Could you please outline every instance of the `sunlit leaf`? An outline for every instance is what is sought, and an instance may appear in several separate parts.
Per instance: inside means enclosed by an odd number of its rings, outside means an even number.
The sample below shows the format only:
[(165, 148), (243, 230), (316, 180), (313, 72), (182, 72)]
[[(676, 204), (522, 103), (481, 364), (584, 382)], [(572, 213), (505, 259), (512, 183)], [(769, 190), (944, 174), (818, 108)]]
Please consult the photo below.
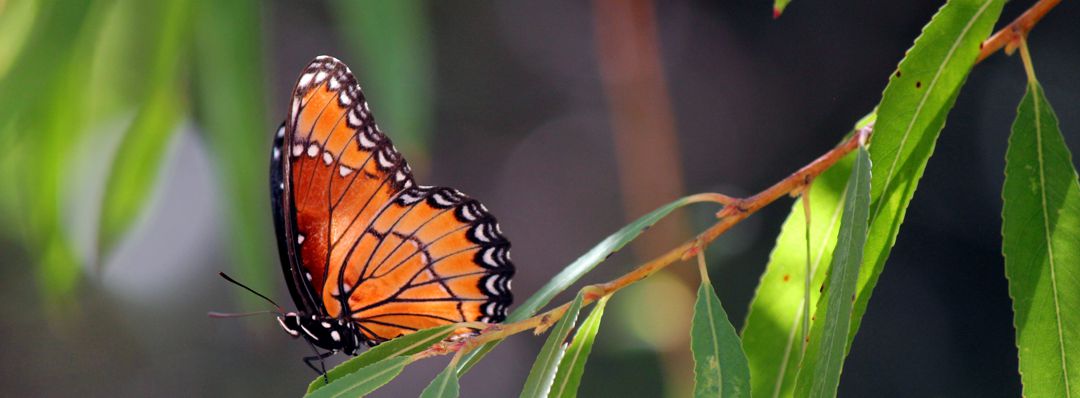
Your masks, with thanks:
[(78, 308), (69, 301), (81, 275), (80, 263), (72, 247), (68, 229), (61, 211), (73, 150), (86, 130), (87, 104), (91, 97), (84, 84), (89, 77), (83, 62), (92, 56), (93, 42), (102, 25), (108, 7), (107, 3), (40, 1), (35, 25), (14, 62), (0, 81), (0, 119), (5, 126), (0, 132), (6, 148), (4, 166), (13, 168), (3, 173), (14, 177), (10, 182), (12, 196), (4, 201), (18, 222), (11, 224), (24, 227), (20, 236), (37, 266), (39, 289), (52, 309), (72, 310)]
[(727, 316), (702, 265), (702, 279), (697, 295), (691, 329), (691, 349), (694, 360), (694, 396), (699, 398), (712, 397), (750, 397), (750, 370), (739, 337)]
[(529, 373), (522, 391), (519, 397), (540, 398), (547, 397), (568, 345), (566, 341), (575, 324), (582, 305), (585, 293), (580, 291), (565, 313), (550, 332)]
[[(408, 334), (380, 344), (349, 360), (329, 370), (326, 375), (332, 385), (346, 376), (372, 364), (390, 358), (411, 355), (424, 350), (441, 341), (451, 334), (453, 325), (446, 325), (438, 327), (431, 328)], [(310, 383), (307, 392), (311, 393), (327, 386), (326, 380), (320, 375)]]
[(979, 53), (982, 40), (989, 36), (1003, 6), (1004, 0), (952, 0), (942, 7), (923, 31), (892, 76), (877, 111), (878, 116), (870, 148), (872, 167), (870, 225), (858, 286), (849, 339), (849, 345), (859, 327), (872, 293), (895, 241), (907, 209), (933, 150), (937, 138), (961, 88)]
[[(562, 292), (595, 267), (637, 237), (645, 230), (675, 210), (689, 204), (701, 202), (707, 200), (699, 196), (688, 196), (670, 203), (645, 215), (606, 238), (580, 257), (563, 269), (523, 303), (516, 308), (507, 318), (507, 322), (516, 322), (535, 315), (542, 307), (546, 305), (557, 295)], [(499, 343), (498, 340), (484, 345), (466, 355), (459, 366), (459, 376), (466, 372)]]
[[(743, 347), (747, 354), (751, 371), (752, 390), (754, 395), (777, 396), (794, 385), (802, 350), (802, 326), (805, 290), (803, 281), (806, 277), (805, 220), (801, 199), (793, 205), (789, 216), (783, 225), (765, 272), (760, 281), (742, 332)], [(809, 294), (811, 304), (816, 304), (819, 296), (818, 286), (822, 285), (835, 245), (844, 199), (844, 188), (851, 171), (854, 155), (849, 155), (814, 180), (809, 193), (812, 216), (810, 238), (812, 279)]]
[(583, 375), (586, 363), (597, 334), (609, 296), (604, 296), (598, 301), (588, 317), (581, 324), (575, 334), (560, 364), (548, 396), (564, 398), (572, 398), (577, 396), (577, 392)]
[[(863, 264), (860, 270), (849, 343), (857, 331), (872, 292), (896, 237), (905, 212), (953, 103), (978, 53), (981, 40), (987, 37), (1000, 13), (1002, 0), (953, 0), (941, 8), (924, 30), (891, 77), (879, 106), (870, 151), (873, 167), (870, 224)], [(799, 335), (803, 290), (783, 292), (785, 281), (804, 275), (795, 269), (805, 267), (803, 230), (801, 206), (797, 206), (789, 217), (752, 306), (743, 335), (752, 370), (754, 395), (775, 396), (790, 396), (794, 384), (796, 367), (801, 358), (801, 343), (806, 337)], [(838, 217), (841, 202), (827, 192), (839, 193), (841, 184), (827, 190), (819, 186), (830, 175), (843, 181), (849, 170), (830, 170), (816, 180), (810, 195), (813, 208), (814, 224), (828, 225)], [(811, 260), (818, 264), (826, 264), (832, 253), (817, 243), (836, 235), (828, 229), (815, 226), (812, 233), (812, 250), (822, 255)], [(821, 286), (820, 268), (811, 286)], [(811, 303), (817, 303), (817, 293), (811, 290)]]
[(870, 196), (871, 165), (868, 151), (860, 147), (847, 185), (837, 243), (832, 259), (824, 292), (819, 299), (814, 319), (822, 320), (814, 323), (810, 342), (799, 371), (795, 395), (814, 397), (835, 397), (846, 353), (855, 289), (867, 234)]
[(40, 4), (33, 0), (12, 0), (0, 4), (0, 78), (4, 77), (26, 42), (34, 25)]
[(1080, 397), (1080, 187), (1072, 159), (1059, 128), (1057, 118), (1040, 85), (1031, 74), (1029, 85), (1019, 106), (1007, 149), (1002, 214), (1003, 250), (1010, 294), (1012, 298), (1023, 395), (1029, 397)]
[(402, 372), (405, 367), (412, 362), (412, 357), (393, 357), (372, 364), (348, 374), (321, 388), (305, 396), (312, 398), (326, 398), (359, 397), (372, 392), (391, 381)]

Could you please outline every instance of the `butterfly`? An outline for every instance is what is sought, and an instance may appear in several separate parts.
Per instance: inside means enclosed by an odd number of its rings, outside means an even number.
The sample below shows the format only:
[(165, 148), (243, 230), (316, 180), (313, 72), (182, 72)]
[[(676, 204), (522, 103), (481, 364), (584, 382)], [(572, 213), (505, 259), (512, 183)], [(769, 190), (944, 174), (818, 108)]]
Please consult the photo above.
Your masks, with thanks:
[(362, 345), (370, 346), (426, 328), (466, 321), (501, 323), (512, 300), (510, 282), (515, 270), (510, 258), (510, 243), (504, 236), (496, 220), (483, 204), (452, 188), (417, 185), (407, 163), (378, 125), (352, 72), (344, 63), (330, 56), (318, 56), (302, 71), (294, 88), (287, 117), (276, 132), (270, 162), (270, 192), (282, 270), (297, 311), (279, 314), (277, 321), (292, 338), (304, 338), (316, 353), (304, 361), (319, 373), (326, 374), (311, 363), (339, 352), (355, 356)]

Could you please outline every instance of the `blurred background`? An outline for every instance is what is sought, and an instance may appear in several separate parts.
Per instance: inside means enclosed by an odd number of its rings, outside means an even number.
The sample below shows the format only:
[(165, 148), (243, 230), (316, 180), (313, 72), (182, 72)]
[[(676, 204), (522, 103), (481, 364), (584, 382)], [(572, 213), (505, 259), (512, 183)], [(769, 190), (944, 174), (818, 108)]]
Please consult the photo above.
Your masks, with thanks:
[[(315, 375), (300, 361), (310, 348), (287, 337), (270, 317), (209, 319), (206, 311), (262, 311), (268, 305), (216, 277), (222, 270), (283, 303), (289, 302), (278, 262), (267, 192), (269, 142), (300, 70), (317, 54), (335, 55), (356, 72), (381, 124), (427, 184), (455, 186), (491, 207), (514, 246), (516, 297), (521, 301), (569, 262), (626, 222), (684, 194), (710, 191), (742, 196), (764, 188), (831, 148), (879, 99), (887, 77), (941, 2), (795, 2), (775, 21), (768, 2), (567, 0), (514, 2), (328, 1), (135, 1), (0, 0), (0, 341), (0, 396), (296, 396)], [(1010, 304), (1000, 249), (1000, 195), (1006, 138), (1026, 82), (1019, 59), (998, 54), (974, 69), (947, 123), (848, 359), (840, 389), (841, 396), (1019, 396)], [(686, 396), (693, 385), (687, 336), (696, 274), (690, 264), (668, 270), (613, 297), (582, 385), (581, 396)], [(790, 204), (785, 200), (748, 219), (714, 244), (708, 254), (713, 282), (738, 329)], [(1074, 153), (1080, 149), (1079, 7), (1066, 1), (1035, 29), (1030, 41), (1036, 68)], [(462, 380), (463, 396), (516, 396), (542, 340), (522, 334), (502, 345)], [(700, 205), (668, 219), (585, 278), (585, 283), (611, 279), (710, 224), (715, 207)], [(415, 363), (376, 396), (416, 396), (448, 358)], [(1002, 21), (1011, 20), (1032, 2), (1007, 3)]]

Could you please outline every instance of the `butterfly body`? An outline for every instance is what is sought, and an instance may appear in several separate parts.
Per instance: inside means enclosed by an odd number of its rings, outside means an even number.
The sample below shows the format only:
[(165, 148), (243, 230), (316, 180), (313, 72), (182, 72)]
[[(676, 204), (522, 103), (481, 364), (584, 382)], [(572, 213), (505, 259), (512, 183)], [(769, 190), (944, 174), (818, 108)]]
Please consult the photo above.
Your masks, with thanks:
[(271, 194), (281, 265), (297, 311), (279, 316), (279, 323), (290, 336), (303, 339), (330, 353), (316, 355), (321, 358), (338, 351), (354, 356), (362, 343), (373, 345), (417, 330), (458, 322), (501, 322), (512, 299), (509, 283), (515, 269), (509, 258), (510, 242), (504, 238), (495, 219), (481, 203), (452, 188), (421, 186), (415, 182), (407, 162), (379, 128), (359, 86), (348, 67), (333, 57), (319, 56), (298, 77), (287, 118), (275, 135), (270, 171)]

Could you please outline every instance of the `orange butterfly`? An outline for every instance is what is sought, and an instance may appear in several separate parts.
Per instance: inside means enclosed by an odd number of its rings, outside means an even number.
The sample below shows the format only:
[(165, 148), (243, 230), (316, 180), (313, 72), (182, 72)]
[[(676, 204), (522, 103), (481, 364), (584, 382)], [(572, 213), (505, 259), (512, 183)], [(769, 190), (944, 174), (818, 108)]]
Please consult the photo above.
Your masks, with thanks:
[[(318, 56), (303, 70), (294, 89), (287, 119), (277, 131), (272, 152), (270, 175), (272, 204), (282, 268), (298, 311), (278, 315), (279, 324), (293, 337), (303, 337), (317, 353), (304, 361), (315, 370), (312, 360), (321, 360), (339, 351), (355, 356), (362, 342), (372, 345), (422, 329), (462, 321), (502, 322), (512, 300), (510, 281), (515, 269), (509, 258), (510, 245), (493, 217), (482, 204), (452, 188), (416, 185), (407, 163), (377, 125), (365, 97), (348, 67), (334, 57)], [(327, 350), (321, 354), (314, 346)]]

